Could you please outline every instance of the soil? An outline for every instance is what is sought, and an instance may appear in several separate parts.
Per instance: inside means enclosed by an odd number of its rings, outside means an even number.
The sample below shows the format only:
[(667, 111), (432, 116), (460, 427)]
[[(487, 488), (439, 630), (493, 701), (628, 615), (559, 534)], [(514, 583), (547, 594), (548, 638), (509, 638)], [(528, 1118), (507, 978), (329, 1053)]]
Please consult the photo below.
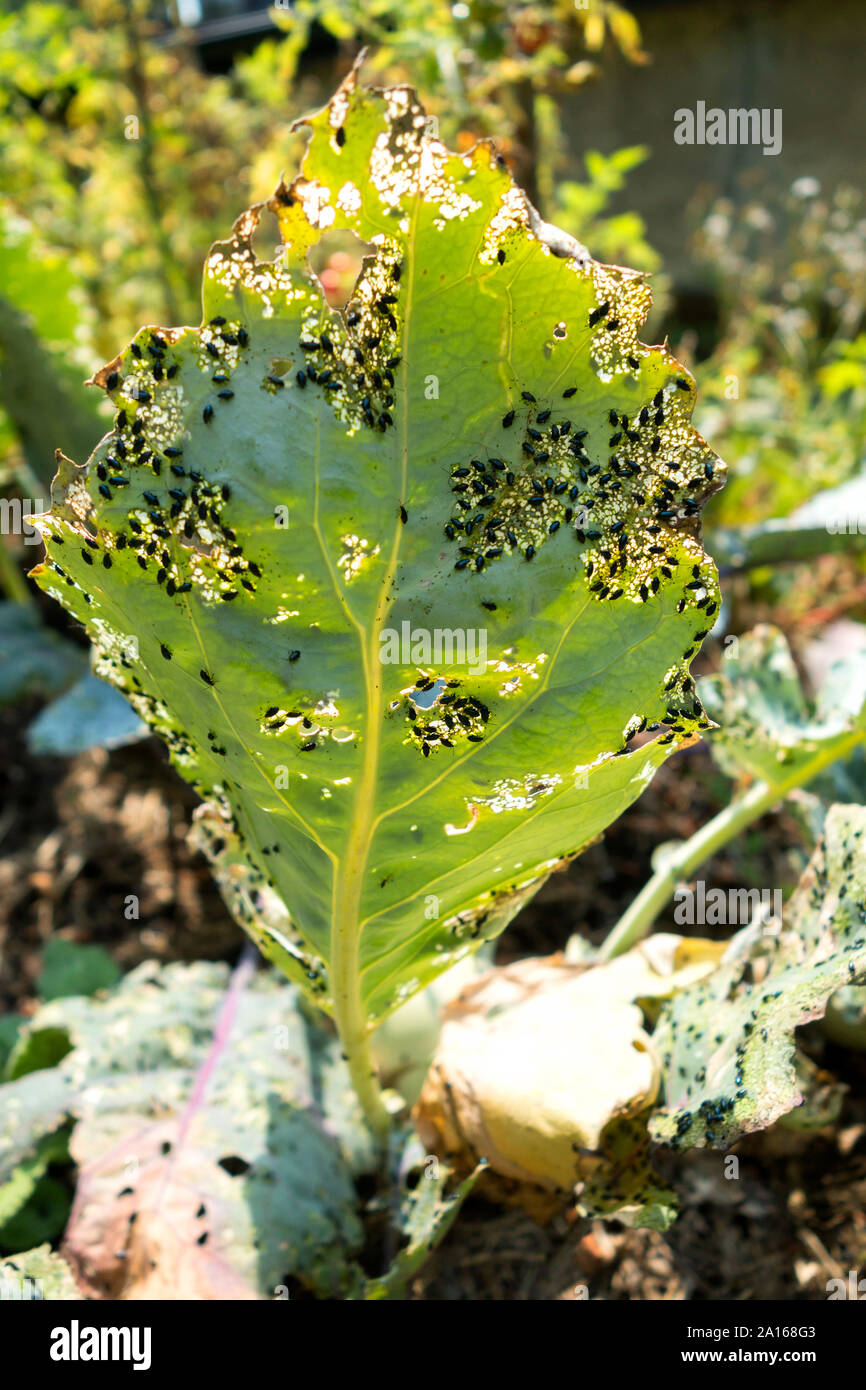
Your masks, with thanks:
[[(844, 1278), (866, 1258), (866, 1057), (827, 1048), (820, 1061), (849, 1086), (840, 1122), (809, 1136), (779, 1127), (738, 1145), (739, 1181), (726, 1178), (724, 1155), (696, 1153), (677, 1159), (665, 1174), (681, 1194), (682, 1214), (668, 1234), (623, 1229), (616, 1223), (571, 1223), (562, 1217), (540, 1227), (528, 1216), (473, 1199), (411, 1287), (413, 1300), (657, 1300), (826, 1299), (829, 1278)], [(185, 836), (197, 801), (154, 738), (115, 752), (92, 751), (68, 761), (29, 757), (21, 733), (37, 706), (0, 719), (0, 1011), (33, 1012), (42, 948), (52, 935), (104, 946), (125, 971), (145, 959), (236, 959), (243, 943), (201, 856), (189, 850)], [(721, 806), (728, 789), (702, 748), (682, 752), (663, 768), (640, 801), (566, 871), (552, 878), (500, 940), (498, 962), (559, 950), (575, 931), (596, 942), (606, 933), (651, 872), (651, 853), (663, 842), (689, 836)], [(790, 890), (809, 854), (798, 821), (786, 810), (760, 823), (702, 871), (709, 885), (770, 884)], [(139, 896), (139, 920), (127, 920), (123, 908), (130, 893)]]

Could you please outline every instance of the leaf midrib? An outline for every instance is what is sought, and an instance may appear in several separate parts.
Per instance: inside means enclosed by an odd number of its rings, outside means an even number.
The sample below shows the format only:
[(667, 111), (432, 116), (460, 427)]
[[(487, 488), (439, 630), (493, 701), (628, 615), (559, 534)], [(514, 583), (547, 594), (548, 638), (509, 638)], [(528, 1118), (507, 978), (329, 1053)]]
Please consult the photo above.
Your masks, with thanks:
[[(365, 1037), (369, 1029), (362, 998), (360, 966), (361, 905), (366, 867), (375, 830), (375, 809), (382, 731), (381, 663), (377, 662), (380, 634), (394, 600), (393, 585), (397, 567), (403, 524), (396, 516), (391, 550), (367, 642), (362, 627), (358, 625), (366, 701), (362, 770), (357, 789), (354, 814), (344, 860), (335, 865), (332, 904), (331, 961), (331, 990), (335, 1018), (345, 1049)], [(408, 470), (409, 429), (408, 356), (415, 276), (415, 238), (421, 189), (416, 187), (404, 260), (405, 307), (403, 323), (401, 375), (402, 379), (400, 439), (400, 498), (405, 501)]]

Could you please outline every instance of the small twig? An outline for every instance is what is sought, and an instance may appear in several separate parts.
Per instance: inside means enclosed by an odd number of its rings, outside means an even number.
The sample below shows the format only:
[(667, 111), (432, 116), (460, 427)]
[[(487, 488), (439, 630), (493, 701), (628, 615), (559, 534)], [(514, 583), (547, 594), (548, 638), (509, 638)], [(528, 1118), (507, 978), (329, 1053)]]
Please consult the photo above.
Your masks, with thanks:
[(761, 781), (755, 783), (691, 837), (666, 856), (663, 865), (652, 876), (613, 929), (599, 950), (598, 959), (603, 962), (624, 953), (648, 934), (657, 916), (671, 899), (679, 883), (690, 878), (697, 868), (732, 840), (746, 827), (783, 800), (792, 791), (809, 783), (823, 770), (847, 755), (866, 740), (866, 731), (857, 728), (837, 744), (818, 752), (804, 765), (782, 782), (771, 785)]

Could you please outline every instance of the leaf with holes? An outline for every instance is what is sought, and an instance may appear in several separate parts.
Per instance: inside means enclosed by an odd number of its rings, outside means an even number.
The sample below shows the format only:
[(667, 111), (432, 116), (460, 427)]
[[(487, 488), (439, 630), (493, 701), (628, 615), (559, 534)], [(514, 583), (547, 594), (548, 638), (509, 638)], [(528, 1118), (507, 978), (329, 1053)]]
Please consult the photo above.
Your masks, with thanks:
[(866, 807), (834, 805), (827, 814), (824, 837), (784, 913), (784, 926), (779, 934), (770, 935), (761, 921), (734, 935), (717, 970), (705, 980), (676, 995), (663, 1012), (652, 1041), (663, 1060), (664, 1107), (649, 1122), (652, 1136), (679, 1149), (705, 1145), (726, 1148), (744, 1134), (765, 1128), (804, 1101), (796, 1059), (795, 1028), (823, 1015), (829, 998), (841, 987), (866, 981)]
[(707, 710), (719, 726), (709, 741), (715, 759), (728, 775), (756, 777), (781, 790), (807, 782), (829, 764), (846, 757), (866, 741), (866, 650), (856, 650), (830, 667), (816, 701), (811, 705), (802, 687), (799, 674), (784, 633), (769, 625), (760, 625), (739, 639), (721, 673), (701, 679), (698, 692)]
[[(336, 1018), (359, 1085), (370, 1066), (361, 1055), (370, 1027), (451, 964), (499, 931), (552, 871), (582, 849), (638, 796), (663, 761), (706, 722), (687, 671), (718, 606), (715, 572), (699, 541), (699, 506), (721, 480), (722, 467), (690, 424), (695, 384), (665, 349), (638, 341), (651, 293), (641, 275), (594, 262), (577, 243), (541, 222), (488, 142), (456, 156), (435, 140), (411, 90), (364, 91), (353, 74), (309, 124), (312, 133), (301, 175), (241, 217), (206, 259), (201, 328), (143, 330), (95, 379), (117, 406), (116, 425), (83, 468), (61, 458), (38, 581), (85, 624), (97, 651), (96, 670), (124, 691), (208, 804), (206, 839), (229, 899), (262, 949)], [(330, 309), (307, 258), (315, 242), (333, 233), (358, 237), (367, 252), (349, 303)], [(283, 245), (272, 264), (257, 260), (251, 242), (265, 212), (276, 214)], [(663, 725), (659, 737), (633, 748), (632, 737)]]
[[(147, 962), (100, 996), (59, 997), (41, 1007), (24, 1028), (26, 1038), (62, 1037), (65, 1045), (41, 1056), (42, 1066), (0, 1087), (0, 1214), (14, 1215), (28, 1196), (27, 1185), (64, 1147), (70, 1122), (69, 1151), (78, 1168), (77, 1189), (63, 1247), (88, 1295), (133, 1298), (270, 1298), (288, 1274), (327, 1295), (363, 1284), (353, 1258), (363, 1238), (353, 1177), (373, 1167), (372, 1149), (336, 1036), (305, 1016), (299, 991), (268, 970), (226, 995), (226, 966), (202, 962), (159, 967)], [(227, 998), (232, 1001), (227, 1026), (214, 1028), (215, 1014)]]

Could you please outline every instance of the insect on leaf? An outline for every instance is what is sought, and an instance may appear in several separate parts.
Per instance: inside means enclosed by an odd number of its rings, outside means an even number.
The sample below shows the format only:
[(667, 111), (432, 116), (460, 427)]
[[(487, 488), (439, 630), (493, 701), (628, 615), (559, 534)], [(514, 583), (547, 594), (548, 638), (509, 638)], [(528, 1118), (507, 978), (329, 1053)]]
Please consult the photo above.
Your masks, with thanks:
[[(542, 223), (488, 142), (457, 156), (433, 138), (411, 90), (364, 91), (353, 73), (311, 126), (302, 174), (237, 220), (231, 238), (212, 247), (205, 266), (201, 328), (140, 331), (125, 352), (95, 375), (117, 406), (116, 426), (82, 468), (61, 459), (38, 581), (85, 623), (97, 650), (95, 670), (122, 689), (208, 804), (208, 844), (225, 890), (260, 947), (343, 1025), (364, 1030), (505, 924), (548, 876), (608, 826), (645, 788), (658, 766), (705, 721), (687, 670), (718, 605), (715, 572), (699, 541), (698, 512), (723, 470), (690, 423), (695, 384), (667, 351), (638, 341), (651, 293), (641, 275), (595, 263), (576, 243)], [(371, 249), (347, 306), (330, 309), (307, 256), (324, 232), (352, 233)], [(266, 213), (276, 214), (283, 246), (272, 264), (256, 259), (251, 240)], [(662, 722), (657, 738), (633, 749), (629, 738)]]

